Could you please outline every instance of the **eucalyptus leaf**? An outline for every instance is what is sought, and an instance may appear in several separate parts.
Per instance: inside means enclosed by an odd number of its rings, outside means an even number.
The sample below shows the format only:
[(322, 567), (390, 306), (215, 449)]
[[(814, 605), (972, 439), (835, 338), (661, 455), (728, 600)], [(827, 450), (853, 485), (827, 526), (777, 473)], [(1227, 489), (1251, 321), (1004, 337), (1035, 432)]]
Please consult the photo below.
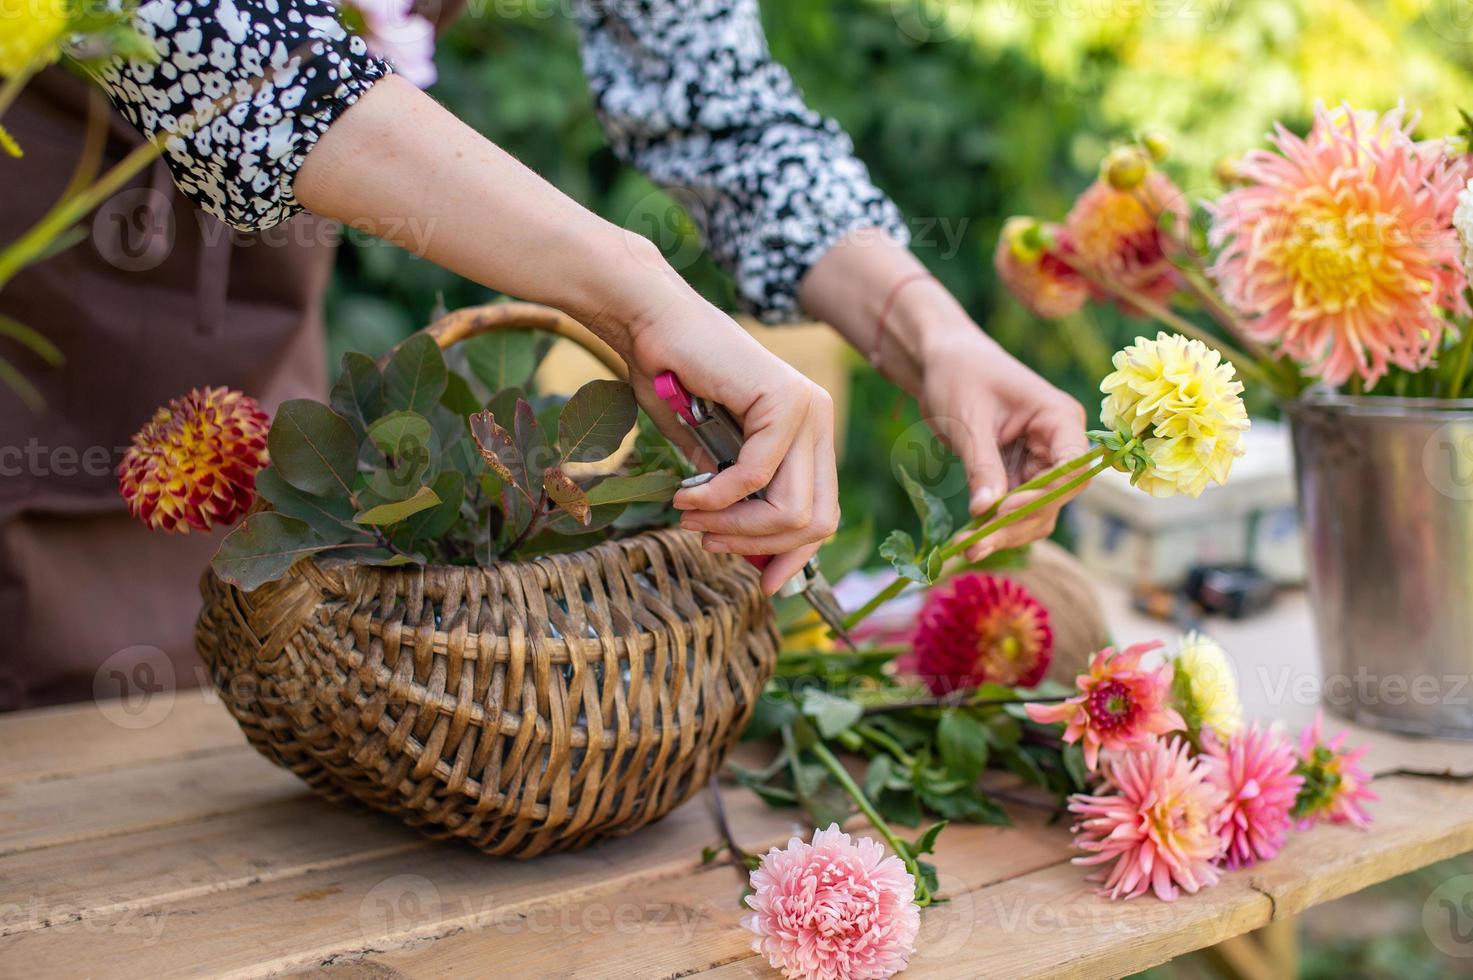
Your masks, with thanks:
[(331, 390), (329, 399), (331, 407), (351, 424), (361, 441), (366, 434), (368, 427), (382, 412), (382, 374), (373, 359), (359, 352), (349, 351), (343, 355), (340, 373)]
[(448, 531), (459, 516), (464, 497), (465, 479), (459, 471), (448, 470), (439, 474), (430, 487), (440, 501), (435, 507), (422, 510), (406, 518), (400, 531), (396, 532), (396, 542), (402, 539), (405, 550), (412, 550), (412, 545), (417, 541), (435, 541)]
[(558, 426), (560, 451), (565, 461), (588, 462), (605, 459), (617, 449), (638, 420), (638, 408), (632, 388), (627, 382), (596, 380), (581, 387), (563, 407)]
[(331, 543), (339, 543), (353, 536), (358, 530), (351, 525), (355, 509), (352, 502), (344, 496), (318, 496), (306, 493), (288, 484), (274, 466), (269, 466), (257, 473), (255, 480), (255, 490), (276, 512), (305, 522), (325, 540)]
[(397, 457), (424, 447), (430, 440), (431, 427), (427, 418), (412, 411), (394, 411), (379, 418), (370, 425), (365, 435), (381, 452), (390, 457)]
[(384, 372), (383, 383), (385, 409), (411, 411), (427, 417), (445, 392), (448, 382), (448, 373), (443, 356), (437, 344), (426, 334), (418, 333), (405, 340), (394, 352)]
[(380, 526), (394, 524), (420, 512), (436, 506), (441, 503), (440, 497), (429, 487), (421, 486), (417, 492), (403, 500), (384, 503), (367, 509), (355, 515), (354, 519), (357, 524)]
[(352, 428), (345, 419), (321, 403), (305, 399), (283, 402), (274, 417), (268, 437), (268, 448), (272, 464), (287, 483), (307, 493), (322, 496), (336, 494), (351, 495), (356, 469), (358, 441)]
[(458, 419), (462, 420), (480, 410), (482, 407), (467, 381), (459, 373), (449, 372), (447, 376), (447, 385), (439, 404), (452, 412)]
[(543, 488), (550, 500), (574, 519), (584, 526), (588, 526), (591, 520), (590, 502), (581, 487), (559, 467), (553, 466), (543, 472)]
[(663, 502), (671, 499), (680, 486), (681, 478), (675, 473), (651, 472), (633, 476), (613, 476), (605, 478), (588, 489), (587, 498), (591, 505), (624, 504), (639, 502)]
[(249, 516), (223, 539), (211, 563), (212, 568), (221, 579), (248, 592), (280, 577), (299, 559), (331, 547), (306, 522), (271, 511), (263, 511)]
[(528, 489), (530, 484), (524, 459), (510, 432), (498, 423), (489, 409), (470, 416), (469, 426), (472, 437), (484, 461), (504, 483)]
[(560, 462), (559, 454), (553, 450), (546, 433), (538, 421), (533, 407), (527, 400), (518, 400), (515, 411), (513, 437), (524, 462), (527, 478), (523, 485), (530, 488), (540, 484), (539, 474)]
[(463, 351), (470, 370), (492, 393), (512, 387), (524, 386), (531, 378), (538, 364), (537, 336), (528, 331), (495, 331), (462, 342), (459, 346)]

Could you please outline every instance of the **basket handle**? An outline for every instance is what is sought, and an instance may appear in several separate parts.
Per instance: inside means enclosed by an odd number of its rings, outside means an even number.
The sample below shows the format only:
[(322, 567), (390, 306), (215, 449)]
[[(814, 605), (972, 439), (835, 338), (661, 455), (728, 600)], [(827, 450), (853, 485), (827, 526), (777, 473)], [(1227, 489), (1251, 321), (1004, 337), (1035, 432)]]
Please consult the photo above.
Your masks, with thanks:
[(539, 330), (567, 339), (584, 348), (620, 380), (627, 380), (629, 372), (624, 360), (606, 343), (580, 322), (553, 308), (531, 303), (507, 302), (468, 307), (448, 313), (422, 330), (443, 350), (461, 341), (497, 331), (512, 330)]

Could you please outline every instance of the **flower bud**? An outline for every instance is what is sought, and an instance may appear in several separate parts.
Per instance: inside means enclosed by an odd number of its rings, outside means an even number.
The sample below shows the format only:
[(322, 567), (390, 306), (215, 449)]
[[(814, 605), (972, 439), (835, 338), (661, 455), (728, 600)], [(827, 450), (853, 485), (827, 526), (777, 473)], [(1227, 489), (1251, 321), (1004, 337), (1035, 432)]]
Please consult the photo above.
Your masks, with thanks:
[(1214, 175), (1218, 182), (1227, 187), (1239, 186), (1248, 182), (1237, 159), (1233, 157), (1224, 157), (1214, 166)]
[(1132, 190), (1143, 182), (1152, 169), (1151, 159), (1146, 152), (1137, 146), (1118, 146), (1108, 154), (1102, 164), (1101, 175), (1112, 188), (1119, 191)]
[(1163, 133), (1153, 131), (1144, 134), (1140, 139), (1140, 143), (1155, 163), (1162, 163), (1169, 155), (1171, 146), (1167, 137)]

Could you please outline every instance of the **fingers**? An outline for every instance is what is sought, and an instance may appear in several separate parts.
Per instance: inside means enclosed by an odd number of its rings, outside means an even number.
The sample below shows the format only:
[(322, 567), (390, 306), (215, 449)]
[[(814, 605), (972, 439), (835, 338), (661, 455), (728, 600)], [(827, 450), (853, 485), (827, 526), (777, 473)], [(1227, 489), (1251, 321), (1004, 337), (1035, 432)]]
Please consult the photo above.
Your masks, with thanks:
[(1078, 457), (1088, 450), (1089, 444), (1086, 428), (1086, 415), (1082, 406), (1073, 399), (1063, 395), (1035, 417), (1032, 431), (1036, 434), (1033, 441), (1047, 448), (1050, 464), (1055, 466)]
[[(678, 492), (673, 503), (682, 510), (719, 511), (728, 508), (776, 482), (778, 473), (808, 421), (813, 385), (806, 383), (792, 385), (776, 394), (762, 393), (742, 421), (745, 441), (736, 463), (720, 473), (706, 485)], [(779, 398), (783, 399), (781, 404), (772, 404)]]
[(762, 572), (761, 581), (761, 588), (766, 595), (773, 595), (818, 552), (821, 543), (815, 542), (796, 550), (774, 557)]
[(964, 426), (963, 430), (950, 439), (963, 462), (972, 496), (969, 502), (969, 510), (974, 516), (982, 514), (1007, 492), (1011, 484), (1007, 467), (1000, 450), (994, 425), (989, 420), (983, 419)]

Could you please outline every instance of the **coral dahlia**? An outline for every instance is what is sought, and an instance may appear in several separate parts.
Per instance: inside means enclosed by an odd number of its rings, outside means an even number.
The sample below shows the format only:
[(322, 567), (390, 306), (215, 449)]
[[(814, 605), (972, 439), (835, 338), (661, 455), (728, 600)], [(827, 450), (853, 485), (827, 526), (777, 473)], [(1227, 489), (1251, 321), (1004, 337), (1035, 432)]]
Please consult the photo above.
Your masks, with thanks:
[(919, 925), (914, 880), (898, 857), (886, 854), (883, 846), (870, 838), (852, 839), (835, 825), (815, 833), (811, 845), (794, 836), (785, 849), (771, 848), (750, 878), (753, 893), (745, 899), (752, 911), (741, 924), (757, 935), (752, 947), (787, 977), (808, 980), (881, 980), (903, 970), (912, 954)]
[(1224, 740), (1209, 734), (1204, 740), (1204, 756), (1211, 765), (1211, 781), (1226, 794), (1219, 833), (1224, 844), (1224, 858), (1229, 868), (1240, 868), (1274, 857), (1282, 848), (1291, 824), (1291, 812), (1305, 779), (1296, 773), (1297, 760), (1291, 744), (1274, 731), (1255, 724)]
[(183, 533), (231, 524), (249, 508), (254, 498), (255, 474), (266, 465), (269, 419), (254, 399), (238, 391), (221, 387), (196, 389), (160, 408), (151, 420), (136, 434), (119, 467), (119, 487), (131, 513), (153, 529)]
[(1057, 226), (1042, 224), (1033, 218), (1012, 216), (1005, 224), (994, 252), (994, 266), (1001, 282), (1033, 315), (1046, 319), (1055, 319), (1079, 311), (1088, 295), (1088, 290), (1081, 276), (1062, 261), (1055, 245), (1058, 233)]
[(1095, 770), (1101, 749), (1121, 750), (1139, 745), (1154, 736), (1185, 729), (1183, 717), (1168, 703), (1173, 673), (1170, 663), (1151, 669), (1142, 666), (1143, 656), (1163, 646), (1158, 642), (1134, 645), (1120, 652), (1108, 647), (1093, 655), (1088, 672), (1075, 678), (1079, 694), (1059, 704), (1026, 704), (1027, 715), (1037, 723), (1065, 723), (1064, 740), (1069, 743), (1081, 742), (1088, 769)]
[[(1179, 273), (1167, 255), (1164, 225), (1185, 219), (1184, 196), (1162, 172), (1151, 169), (1134, 188), (1118, 190), (1101, 177), (1078, 198), (1065, 219), (1059, 245), (1070, 261), (1079, 263), (1101, 279), (1125, 287), (1159, 303), (1167, 300), (1180, 283)], [(1091, 285), (1091, 291), (1099, 301), (1114, 297), (1107, 290)], [(1126, 313), (1140, 314), (1127, 303), (1119, 303)]]
[(1444, 311), (1468, 314), (1458, 238), (1452, 217), (1469, 168), (1465, 157), (1452, 153), (1445, 140), (1413, 141), (1415, 121), (1398, 108), (1382, 116), (1344, 106), (1332, 112), (1319, 105), (1309, 135), (1301, 139), (1279, 126), (1269, 138), (1275, 150), (1254, 150), (1240, 161), (1239, 174), (1247, 185), (1229, 191), (1211, 205), (1210, 245), (1221, 249), (1211, 271), (1228, 303), (1247, 319), (1245, 328), (1329, 383), (1340, 384), (1357, 374), (1372, 386), (1394, 364), (1413, 371), (1427, 367), (1438, 349), (1446, 323)]
[(1113, 899), (1131, 899), (1152, 890), (1163, 901), (1173, 901), (1182, 890), (1192, 894), (1219, 881), (1220, 873), (1217, 863), (1223, 849), (1218, 826), (1225, 793), (1211, 780), (1209, 763), (1193, 756), (1183, 739), (1152, 739), (1112, 756), (1106, 761), (1105, 780), (1100, 793), (1071, 795), (1069, 809), (1077, 815), (1075, 846), (1092, 854), (1073, 859), (1079, 865), (1109, 865), (1099, 892)]

